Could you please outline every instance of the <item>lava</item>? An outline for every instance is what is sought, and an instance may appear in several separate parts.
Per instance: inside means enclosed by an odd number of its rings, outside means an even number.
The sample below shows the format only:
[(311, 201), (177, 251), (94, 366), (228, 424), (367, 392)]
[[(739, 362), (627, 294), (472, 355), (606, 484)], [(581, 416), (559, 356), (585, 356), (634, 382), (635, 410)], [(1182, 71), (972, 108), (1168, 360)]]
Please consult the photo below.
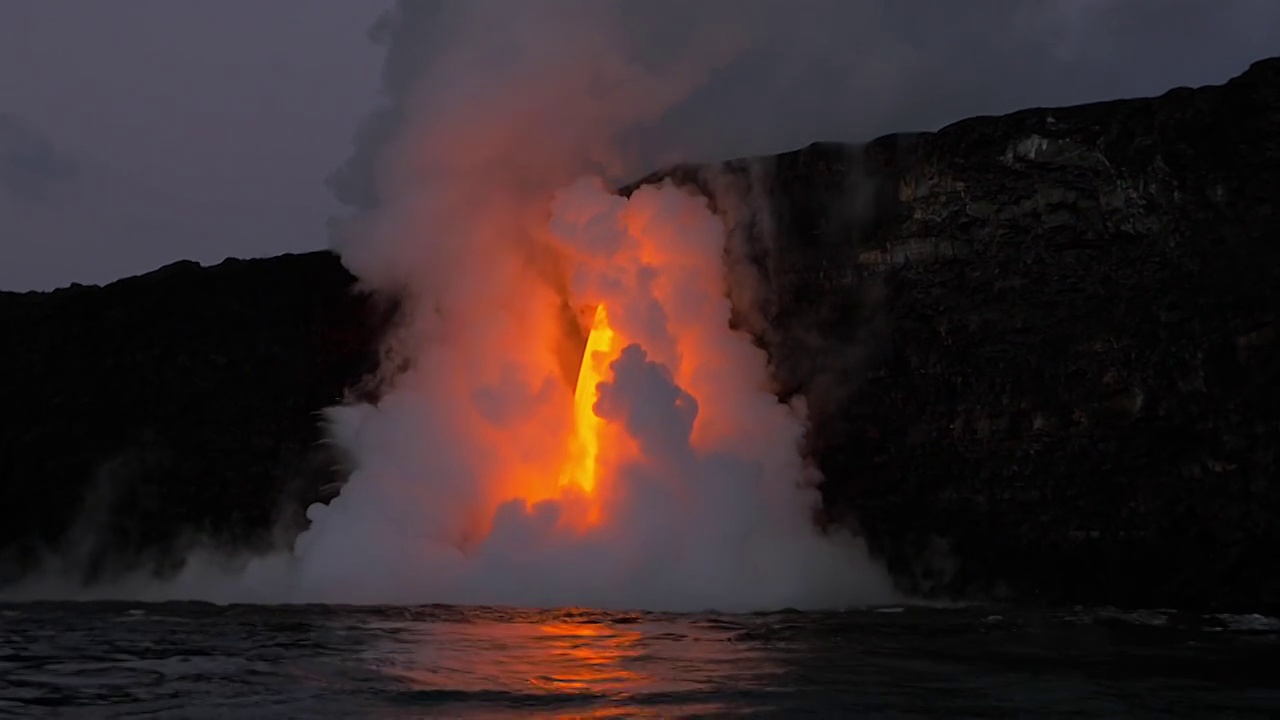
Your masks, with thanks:
[[(732, 327), (726, 226), (704, 197), (671, 185), (645, 186), (622, 198), (598, 178), (586, 177), (558, 190), (536, 214), (509, 196), (476, 189), (442, 204), (407, 203), (408, 226), (386, 231), (423, 244), (412, 316), (393, 346), (415, 358), (376, 405), (343, 406), (330, 412), (332, 437), (355, 460), (355, 469), (338, 499), (308, 509), (311, 525), (293, 546), (299, 575), (290, 579), (289, 596), (330, 602), (415, 603), (739, 611), (780, 608), (842, 607), (863, 598), (891, 597), (880, 576), (848, 570), (864, 551), (849, 535), (822, 534), (813, 524), (817, 478), (800, 453), (805, 430), (802, 404), (778, 402), (768, 370), (768, 358), (747, 333)], [(275, 577), (265, 564), (255, 577)], [(572, 318), (569, 307), (590, 313)], [(447, 183), (440, 192), (464, 189)]]
[(606, 378), (607, 365), (614, 350), (615, 333), (609, 324), (607, 312), (604, 304), (599, 304), (596, 309), (584, 351), (574, 393), (574, 443), (569, 471), (562, 477), (561, 486), (572, 483), (589, 495), (595, 491), (601, 432), (605, 422), (596, 415), (594, 407), (599, 383)]

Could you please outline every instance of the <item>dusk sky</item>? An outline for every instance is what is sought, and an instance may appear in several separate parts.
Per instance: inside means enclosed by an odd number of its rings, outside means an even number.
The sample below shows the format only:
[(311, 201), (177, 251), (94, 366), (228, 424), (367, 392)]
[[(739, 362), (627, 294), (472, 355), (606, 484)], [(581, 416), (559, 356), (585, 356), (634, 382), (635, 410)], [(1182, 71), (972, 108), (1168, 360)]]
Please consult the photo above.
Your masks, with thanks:
[[(384, 50), (371, 42), (367, 30), (392, 3), (369, 0), (7, 0), (0, 4), (0, 290), (47, 289), (75, 282), (104, 283), (184, 258), (206, 262), (324, 248), (326, 217), (344, 210), (324, 186), (324, 178), (351, 155), (353, 131), (378, 102)], [(1280, 54), (1280, 3), (1273, 0), (978, 0), (966, 2), (825, 0), (743, 1), (670, 5), (669, 26), (649, 28), (658, 39), (687, 24), (718, 22), (712, 9), (746, 26), (751, 49), (657, 124), (652, 161), (684, 155), (700, 159), (780, 151), (821, 139), (862, 140), (890, 131), (931, 129), (970, 115), (1162, 92), (1170, 87), (1223, 82), (1264, 56)]]

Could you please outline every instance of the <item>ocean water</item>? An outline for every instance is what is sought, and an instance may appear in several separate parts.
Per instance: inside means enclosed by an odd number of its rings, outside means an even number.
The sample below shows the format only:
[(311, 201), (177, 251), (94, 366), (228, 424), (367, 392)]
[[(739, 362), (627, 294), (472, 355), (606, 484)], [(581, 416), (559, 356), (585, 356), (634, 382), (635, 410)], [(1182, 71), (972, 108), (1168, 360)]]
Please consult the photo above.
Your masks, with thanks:
[(751, 615), (623, 613), (575, 609), (552, 611), (450, 607), (217, 606), (205, 604), (38, 603), (0, 605), (0, 717), (318, 718), (659, 717), (1004, 718), (1280, 717), (1280, 622), (1259, 616), (1187, 616), (1166, 612), (1123, 613), (1100, 610), (1050, 613), (991, 608), (894, 608), (818, 614), (787, 612)]

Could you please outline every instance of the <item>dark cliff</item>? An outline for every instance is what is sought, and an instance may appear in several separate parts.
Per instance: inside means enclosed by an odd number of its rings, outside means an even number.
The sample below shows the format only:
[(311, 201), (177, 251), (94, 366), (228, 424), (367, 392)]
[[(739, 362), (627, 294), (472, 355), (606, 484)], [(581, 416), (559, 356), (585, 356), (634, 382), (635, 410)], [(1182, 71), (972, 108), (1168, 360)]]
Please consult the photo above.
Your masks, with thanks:
[(812, 413), (811, 452), (827, 475), (826, 508), (836, 519), (855, 520), (901, 582), (912, 589), (1076, 602), (1251, 608), (1280, 606), (1280, 522), (1280, 63), (1263, 60), (1224, 86), (1175, 90), (1158, 97), (968, 119), (933, 133), (884, 137), (859, 148), (820, 143), (782, 156), (666, 170), (641, 182), (668, 177), (704, 191), (732, 223), (739, 246), (757, 268), (764, 287), (757, 330), (786, 391), (806, 394)]
[(183, 543), (197, 536), (232, 547), (267, 546), (273, 529), (301, 521), (300, 508), (331, 490), (340, 460), (322, 444), (317, 412), (336, 403), (376, 366), (378, 337), (394, 308), (352, 291), (354, 280), (331, 254), (319, 253), (250, 261), (228, 261), (211, 268), (183, 262), (103, 287), (74, 286), (50, 293), (0, 293), (0, 393), (5, 405), (0, 427), (0, 556), (5, 575), (23, 571), (42, 551), (66, 552), (81, 537), (67, 537), (70, 528), (93, 541), (79, 560), (90, 575), (129, 565), (139, 557), (163, 564), (179, 561)]
[[(1280, 467), (1280, 60), (1268, 60), (1221, 87), (1175, 90), (1159, 97), (969, 119), (935, 132), (886, 137), (861, 146), (819, 144), (779, 156), (667, 169), (639, 182), (669, 178), (705, 193), (733, 228), (732, 262), (750, 262), (761, 284), (739, 319), (769, 352), (784, 394), (805, 394), (813, 417), (809, 452), (825, 472), (827, 517), (858, 526), (905, 587), (919, 592), (1039, 601), (1252, 609), (1279, 607)], [(334, 457), (317, 444), (316, 412), (343, 397), (371, 368), (391, 309), (350, 291), (351, 279), (331, 255), (320, 253), (199, 269), (185, 265), (98, 289), (78, 288), (45, 295), (0, 295), (0, 387), (7, 409), (0, 431), (0, 546), (18, 559), (53, 541), (87, 505), (114, 538), (99, 558), (124, 556), (201, 532), (233, 545), (262, 544), (279, 513), (292, 513), (342, 476)]]

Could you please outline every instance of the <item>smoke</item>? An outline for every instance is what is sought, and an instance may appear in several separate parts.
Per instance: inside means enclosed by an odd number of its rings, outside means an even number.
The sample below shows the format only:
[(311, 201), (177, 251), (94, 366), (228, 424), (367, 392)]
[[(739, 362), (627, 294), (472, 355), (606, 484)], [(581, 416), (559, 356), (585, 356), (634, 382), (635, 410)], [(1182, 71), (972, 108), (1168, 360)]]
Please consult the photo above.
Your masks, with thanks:
[[(309, 511), (312, 526), (296, 543), (291, 598), (348, 602), (431, 602), (742, 610), (789, 606), (828, 607), (892, 600), (888, 582), (853, 537), (821, 534), (812, 522), (819, 503), (813, 471), (802, 462), (803, 408), (780, 404), (772, 394), (764, 353), (729, 325), (724, 225), (699, 199), (672, 187), (643, 188), (625, 200), (606, 189), (645, 153), (636, 134), (679, 106), (746, 47), (749, 37), (733, 24), (696, 22), (662, 38), (660, 54), (634, 4), (566, 1), (550, 5), (483, 3), (397, 6), (397, 16), (377, 29), (389, 42), (388, 85), (399, 90), (359, 152), (331, 181), (364, 211), (338, 231), (342, 260), (371, 288), (404, 294), (409, 315), (394, 345), (410, 362), (378, 404), (334, 409), (333, 438), (355, 457), (356, 471), (338, 499)], [(593, 411), (601, 420), (598, 485), (589, 493), (562, 483), (574, 433), (573, 386), (591, 311), (601, 304), (616, 338)], [(356, 192), (360, 173), (371, 173), (371, 191)], [(400, 60), (419, 66), (416, 75), (400, 69)]]

